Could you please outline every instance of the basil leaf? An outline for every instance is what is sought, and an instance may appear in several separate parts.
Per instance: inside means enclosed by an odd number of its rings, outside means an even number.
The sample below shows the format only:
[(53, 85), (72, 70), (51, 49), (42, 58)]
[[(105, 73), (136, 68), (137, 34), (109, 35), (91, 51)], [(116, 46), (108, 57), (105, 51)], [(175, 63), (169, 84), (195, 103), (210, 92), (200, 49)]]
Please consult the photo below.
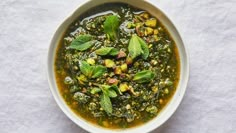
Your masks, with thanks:
[(85, 34), (87, 35), (80, 35), (75, 39), (72, 41), (70, 46), (69, 47), (69, 48), (74, 49), (81, 51), (87, 50), (88, 49), (94, 45), (96, 41), (97, 40), (92, 40), (92, 36), (90, 35), (89, 35)]
[(129, 53), (132, 59), (133, 59), (142, 54), (143, 52), (142, 48), (139, 42), (138, 36), (137, 35), (133, 35), (129, 43), (128, 49), (129, 51)]
[(118, 97), (117, 96), (117, 94), (115, 90), (109, 89), (108, 92), (108, 96), (112, 98)]
[(110, 99), (109, 96), (103, 93), (100, 97), (100, 104), (101, 106), (104, 110), (105, 111), (109, 114), (113, 113), (112, 112), (112, 104)]
[(86, 62), (84, 61), (80, 61), (79, 63), (79, 67), (81, 71), (85, 76), (90, 77), (92, 73), (92, 69), (90, 65)]
[(144, 83), (149, 82), (153, 79), (155, 75), (154, 74), (151, 70), (145, 70), (140, 72), (139, 72), (135, 74), (133, 80), (139, 83)]
[(98, 55), (102, 55), (102, 56), (106, 55), (110, 55), (114, 56), (118, 54), (119, 53), (118, 49), (111, 47), (103, 47), (105, 48), (101, 48), (95, 51), (96, 54)]
[(106, 67), (99, 65), (95, 66), (94, 65), (92, 72), (92, 78), (97, 78), (101, 76), (107, 71)]
[(132, 59), (133, 59), (141, 55), (142, 55), (143, 60), (144, 59), (147, 59), (149, 55), (149, 49), (146, 43), (143, 39), (136, 35), (133, 35), (129, 43), (128, 49), (129, 51), (129, 53)]
[(109, 39), (114, 40), (117, 38), (117, 34), (119, 26), (120, 21), (118, 17), (114, 15), (110, 15), (112, 16), (108, 16), (104, 22), (104, 31), (107, 35)]

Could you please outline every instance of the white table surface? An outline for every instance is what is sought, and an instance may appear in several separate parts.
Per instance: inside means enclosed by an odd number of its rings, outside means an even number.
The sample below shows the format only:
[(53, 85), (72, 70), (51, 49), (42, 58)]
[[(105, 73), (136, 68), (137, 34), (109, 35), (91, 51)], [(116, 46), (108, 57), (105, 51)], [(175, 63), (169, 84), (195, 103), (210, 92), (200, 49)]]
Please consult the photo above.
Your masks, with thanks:
[[(50, 92), (46, 77), (45, 67), (47, 51), (50, 40), (57, 27), (83, 0), (0, 0), (0, 133), (87, 133), (66, 117), (63, 112), (59, 109)], [(154, 3), (164, 9), (177, 26), (184, 38), (189, 49), (190, 59), (190, 79), (186, 94), (180, 106), (173, 116), (160, 128), (153, 132), (162, 133), (236, 133), (236, 0), (150, 0)]]

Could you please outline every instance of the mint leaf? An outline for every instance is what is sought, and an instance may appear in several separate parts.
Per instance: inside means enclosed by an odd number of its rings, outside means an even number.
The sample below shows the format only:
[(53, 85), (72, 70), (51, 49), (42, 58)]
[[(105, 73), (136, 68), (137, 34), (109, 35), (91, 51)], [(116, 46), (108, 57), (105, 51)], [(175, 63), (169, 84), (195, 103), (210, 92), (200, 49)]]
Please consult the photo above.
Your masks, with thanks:
[(104, 47), (102, 48), (101, 48), (95, 51), (96, 54), (99, 55), (106, 56), (104, 55), (109, 55), (114, 56), (118, 54), (119, 52), (119, 50), (113, 47)]
[(97, 40), (92, 40), (92, 36), (87, 34), (85, 35), (79, 35), (77, 38), (72, 41), (70, 46), (69, 47), (69, 48), (74, 49), (81, 51), (84, 51), (88, 49), (94, 45), (96, 41)]
[(110, 88), (107, 92), (108, 96), (112, 98), (118, 97), (117, 96), (117, 94), (115, 90), (111, 89)]
[(80, 61), (79, 64), (80, 69), (83, 74), (88, 77), (90, 77), (92, 73), (92, 69), (90, 65), (86, 62), (84, 61)]
[(110, 54), (108, 55), (115, 56), (119, 54), (119, 50), (115, 48), (111, 49), (112, 50), (108, 53)]
[(147, 59), (149, 55), (149, 49), (146, 43), (143, 39), (136, 35), (133, 35), (129, 43), (128, 49), (129, 51), (129, 53), (132, 59), (133, 59), (141, 55), (142, 55), (143, 60), (144, 59)]
[(139, 41), (139, 39), (137, 35), (133, 35), (129, 43), (128, 49), (129, 51), (129, 53), (132, 59), (133, 59), (142, 54), (143, 54), (143, 51)]
[(120, 21), (118, 17), (114, 15), (113, 15), (106, 17), (106, 20), (104, 22), (104, 31), (107, 35), (109, 39), (113, 40), (117, 39), (117, 34), (119, 26)]
[(139, 83), (143, 83), (150, 82), (153, 78), (154, 80), (155, 74), (150, 70), (145, 70), (140, 72), (139, 72), (135, 74), (133, 80)]
[(97, 78), (101, 76), (107, 71), (106, 67), (99, 65), (95, 66), (94, 65), (92, 72), (92, 78)]
[(113, 113), (112, 112), (112, 104), (110, 99), (109, 96), (103, 93), (100, 97), (100, 104), (101, 106), (104, 110), (106, 112), (109, 114)]
[(79, 64), (80, 69), (83, 74), (89, 78), (97, 78), (101, 76), (107, 71), (106, 67), (105, 67), (101, 65), (90, 66), (87, 62), (83, 61), (80, 61)]
[(142, 57), (145, 61), (148, 57), (149, 55), (149, 49), (146, 43), (142, 38), (138, 37), (139, 42), (143, 51)]
[(115, 90), (118, 94), (122, 95), (122, 93), (118, 87), (119, 86), (113, 85), (109, 88)]
[(101, 89), (99, 88), (92, 88), (90, 92), (91, 94), (95, 94), (101, 92)]

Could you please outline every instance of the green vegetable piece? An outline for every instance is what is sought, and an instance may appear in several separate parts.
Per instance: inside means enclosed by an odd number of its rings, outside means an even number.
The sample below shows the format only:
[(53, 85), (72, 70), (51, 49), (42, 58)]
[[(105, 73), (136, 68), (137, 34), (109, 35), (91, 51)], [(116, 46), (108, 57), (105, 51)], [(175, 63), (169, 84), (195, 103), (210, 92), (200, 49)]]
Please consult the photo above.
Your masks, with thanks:
[(80, 76), (76, 77), (80, 84), (84, 84), (85, 82), (89, 82), (88, 81), (85, 75), (81, 74)]
[(108, 55), (114, 56), (118, 55), (119, 51), (118, 49), (111, 47), (105, 47), (101, 48), (95, 51), (96, 54), (99, 55), (103, 56)]
[(138, 40), (139, 37), (137, 35), (133, 35), (129, 43), (128, 49), (129, 51), (129, 53), (132, 59), (133, 59), (142, 54), (143, 54), (143, 51), (141, 46), (139, 42), (139, 38)]
[(91, 77), (92, 75), (92, 71), (93, 73), (92, 68), (88, 63), (84, 61), (80, 61), (79, 64), (80, 69), (83, 74), (88, 77)]
[(143, 39), (136, 35), (133, 35), (129, 43), (128, 49), (131, 57), (133, 59), (140, 55), (142, 55), (142, 58), (146, 60), (148, 58), (149, 54), (149, 49), (146, 43)]
[(109, 54), (112, 56), (115, 56), (119, 54), (119, 50), (115, 48), (114, 48), (112, 49), (111, 50)]
[(91, 35), (87, 35), (88, 34), (84, 35), (80, 35), (75, 39), (72, 41), (70, 46), (69, 47), (69, 48), (74, 49), (81, 51), (84, 51), (88, 49), (94, 45), (96, 41), (97, 40), (92, 40), (92, 36)]
[(117, 95), (116, 91), (110, 88), (108, 91), (108, 96), (112, 98), (118, 97), (117, 96)]
[(112, 112), (112, 104), (110, 99), (109, 96), (103, 93), (100, 97), (100, 104), (101, 106), (104, 110), (106, 112), (109, 114), (113, 113)]
[(150, 82), (155, 76), (155, 75), (152, 71), (148, 70), (146, 70), (136, 73), (133, 79), (135, 81), (139, 83), (143, 83)]
[(92, 94), (96, 94), (102, 91), (100, 88), (92, 88), (90, 92)]
[(82, 73), (86, 76), (90, 78), (97, 78), (101, 76), (107, 71), (106, 67), (99, 65), (94, 66), (90, 66), (87, 62), (83, 61), (80, 61), (79, 66)]
[(109, 68), (115, 67), (115, 62), (109, 59), (106, 59), (105, 61), (105, 65), (108, 69)]
[(148, 57), (149, 55), (149, 48), (145, 41), (142, 39), (140, 38), (138, 39), (140, 44), (143, 51), (142, 57), (145, 61)]
[(115, 90), (118, 94), (122, 95), (122, 92), (119, 90), (118, 86), (114, 85), (113, 85), (109, 88)]
[(119, 26), (120, 21), (118, 17), (114, 15), (110, 15), (112, 16), (108, 16), (105, 21), (104, 24), (104, 31), (107, 35), (109, 40), (110, 39), (113, 40), (117, 39), (117, 34)]
[(92, 78), (97, 78), (101, 76), (107, 71), (106, 67), (99, 65), (95, 66), (94, 65), (92, 72), (93, 70), (92, 74)]

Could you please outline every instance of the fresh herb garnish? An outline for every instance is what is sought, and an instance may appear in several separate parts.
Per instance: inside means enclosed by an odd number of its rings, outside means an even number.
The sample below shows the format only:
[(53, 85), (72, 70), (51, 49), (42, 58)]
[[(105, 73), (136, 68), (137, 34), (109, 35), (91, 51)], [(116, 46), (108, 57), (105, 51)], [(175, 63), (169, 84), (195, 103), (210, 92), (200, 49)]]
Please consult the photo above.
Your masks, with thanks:
[(104, 85), (99, 85), (99, 87), (102, 91), (102, 93), (100, 97), (100, 104), (101, 106), (104, 110), (105, 111), (109, 114), (111, 114), (113, 109), (112, 108), (112, 103), (110, 99), (110, 98), (114, 98), (118, 96), (117, 95), (115, 88), (119, 88), (118, 87), (113, 85), (114, 86)]
[(117, 39), (117, 34), (119, 26), (120, 21), (118, 17), (114, 15), (110, 15), (112, 16), (108, 16), (105, 21), (104, 24), (104, 31), (107, 35), (108, 39), (113, 40)]
[(101, 76), (107, 71), (106, 67), (102, 66), (103, 65), (98, 65), (90, 66), (87, 62), (83, 61), (80, 61), (79, 66), (82, 73), (89, 78), (97, 78)]
[(132, 59), (133, 59), (141, 55), (142, 55), (142, 57), (143, 59), (147, 59), (149, 55), (149, 51), (148, 47), (146, 43), (143, 39), (136, 35), (133, 35), (129, 43), (128, 49), (129, 51), (129, 53)]
[(105, 47), (101, 48), (95, 51), (96, 54), (99, 55), (103, 56), (108, 55), (114, 56), (118, 55), (119, 51), (119, 50), (113, 47)]
[(87, 34), (83, 35), (80, 35), (72, 41), (69, 47), (69, 48), (74, 49), (81, 51), (84, 51), (88, 49), (94, 45), (96, 41), (97, 40), (93, 40), (92, 36)]
[(139, 83), (143, 83), (150, 82), (155, 76), (155, 74), (150, 70), (144, 70), (135, 74), (133, 80)]
[(108, 113), (111, 114), (112, 112), (112, 104), (110, 99), (109, 96), (104, 93), (100, 96), (100, 104), (103, 109)]

